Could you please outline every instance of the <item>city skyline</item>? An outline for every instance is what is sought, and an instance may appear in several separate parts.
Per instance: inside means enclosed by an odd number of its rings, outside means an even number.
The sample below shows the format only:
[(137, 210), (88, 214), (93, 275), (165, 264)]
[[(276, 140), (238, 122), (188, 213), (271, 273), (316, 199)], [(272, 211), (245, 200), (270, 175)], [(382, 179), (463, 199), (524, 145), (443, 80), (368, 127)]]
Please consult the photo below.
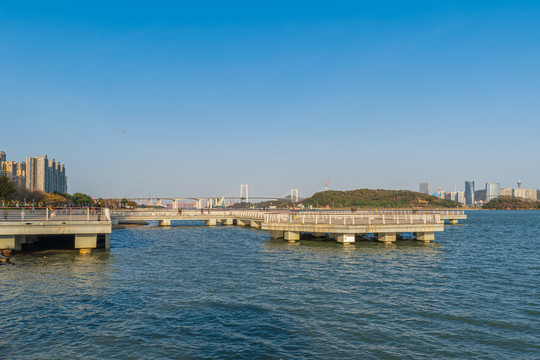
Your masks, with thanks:
[[(11, 178), (13, 175), (13, 180), (17, 185), (24, 186), (30, 190), (40, 190), (46, 192), (67, 192), (67, 177), (65, 174), (65, 165), (58, 162), (53, 158), (49, 160), (46, 155), (39, 157), (26, 157), (24, 161), (15, 161), (7, 156), (6, 151), (0, 151), (0, 175), (6, 175)], [(454, 183), (454, 189), (443, 188), (428, 182), (419, 182), (419, 188), (415, 189), (393, 188), (388, 190), (410, 190), (445, 198), (468, 205), (474, 204), (475, 192), (475, 180), (469, 181), (465, 180), (463, 188)], [(522, 197), (522, 193), (518, 189), (517, 194), (512, 187), (503, 186), (498, 182), (489, 182), (485, 182), (486, 188), (476, 187), (476, 192), (481, 191), (486, 191), (490, 184), (497, 185), (499, 190), (500, 195), (505, 195)], [(323, 188), (317, 192), (327, 190), (336, 190), (343, 191), (355, 189), (339, 189), (325, 188), (329, 183), (328, 178), (322, 181)], [(540, 188), (522, 189), (523, 181), (518, 179), (515, 183), (520, 190), (536, 190), (540, 191)], [(261, 193), (257, 191), (254, 196), (275, 196), (279, 194)], [(133, 194), (132, 197), (145, 197), (146, 194)], [(154, 194), (154, 196), (165, 196), (168, 194)], [(235, 195), (229, 190), (227, 195)], [(304, 194), (304, 198), (312, 194)], [(298, 195), (298, 189), (293, 189)], [(456, 197), (447, 197), (451, 194)], [(209, 194), (212, 195), (224, 195), (222, 194)], [(472, 192), (467, 186), (471, 186)], [(28, 173), (33, 174), (28, 177)], [(438, 194), (439, 190), (443, 193)], [(46, 170), (39, 170), (41, 168)]]
[(32, 191), (36, 190), (46, 193), (54, 193), (52, 192), (64, 193), (68, 193), (68, 180), (66, 174), (65, 165), (53, 159), (48, 159), (47, 155), (36, 157), (25, 157), (25, 161), (17, 161), (9, 158), (6, 152), (0, 150), (0, 176), (6, 176), (17, 186)]
[(539, 29), (540, 3), (529, 1), (427, 3), (387, 1), (374, 4), (363, 2), (258, 3), (233, 2), (211, 6), (156, 1), (151, 7), (136, 3), (124, 6), (97, 1), (86, 4), (29, 2), (0, 5), (0, 45), (2, 49), (0, 112), (1, 122), (0, 146), (11, 159), (24, 159), (27, 154), (54, 154), (68, 165), (71, 192), (85, 192), (99, 197), (186, 194), (220, 195), (246, 183), (267, 194), (282, 194), (298, 187), (301, 198), (323, 190), (323, 179), (330, 179), (329, 189), (344, 190), (370, 188), (418, 190), (420, 180), (449, 190), (466, 179), (473, 179), (477, 185), (493, 181), (510, 188), (520, 178), (528, 188), (540, 188), (540, 171), (536, 166), (536, 135), (540, 130), (537, 96), (540, 71)]

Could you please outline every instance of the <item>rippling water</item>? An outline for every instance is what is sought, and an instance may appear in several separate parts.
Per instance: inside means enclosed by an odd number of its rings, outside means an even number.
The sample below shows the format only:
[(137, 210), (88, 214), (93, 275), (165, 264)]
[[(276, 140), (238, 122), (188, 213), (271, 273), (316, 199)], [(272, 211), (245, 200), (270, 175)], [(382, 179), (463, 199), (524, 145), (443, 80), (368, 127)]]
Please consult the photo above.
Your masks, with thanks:
[(269, 239), (266, 232), (247, 228), (221, 227), (173, 226), (169, 228), (141, 227), (112, 232), (111, 251), (95, 251), (88, 257), (72, 251), (51, 251), (13, 256), (14, 266), (0, 266), (0, 352), (3, 358), (82, 358), (86, 359), (125, 358), (297, 358), (366, 358), (381, 359), (414, 358), (540, 358), (540, 212), (468, 212), (469, 219), (462, 224), (448, 227), (436, 236), (435, 245), (402, 240), (394, 245), (359, 243), (346, 247), (330, 242), (301, 241), (298, 245)]

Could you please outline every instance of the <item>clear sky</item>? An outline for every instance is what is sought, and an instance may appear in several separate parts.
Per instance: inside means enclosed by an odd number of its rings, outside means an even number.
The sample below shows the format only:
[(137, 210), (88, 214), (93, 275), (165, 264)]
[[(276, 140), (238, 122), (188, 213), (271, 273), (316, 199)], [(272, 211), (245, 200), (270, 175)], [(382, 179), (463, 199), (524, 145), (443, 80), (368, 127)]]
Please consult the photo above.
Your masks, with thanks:
[(420, 180), (449, 189), (463, 189), (464, 180), (476, 180), (478, 189), (487, 181), (497, 181), (508, 188), (521, 178), (524, 187), (540, 188), (538, 139), (540, 131), (540, 1), (220, 1), (18, 1), (0, 2), (0, 147), (12, 161), (47, 154), (68, 165), (69, 192), (85, 192), (94, 196), (189, 195), (220, 195), (247, 182), (261, 194), (281, 195), (296, 187), (303, 197), (323, 189), (323, 179), (330, 179), (330, 189), (380, 188), (417, 190)]

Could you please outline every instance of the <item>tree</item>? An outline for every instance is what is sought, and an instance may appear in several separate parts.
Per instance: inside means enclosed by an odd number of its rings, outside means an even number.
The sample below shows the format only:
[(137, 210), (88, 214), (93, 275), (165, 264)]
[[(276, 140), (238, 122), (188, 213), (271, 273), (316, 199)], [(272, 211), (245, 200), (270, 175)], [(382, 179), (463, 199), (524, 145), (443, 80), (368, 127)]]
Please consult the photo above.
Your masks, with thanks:
[(26, 201), (27, 204), (33, 204), (37, 205), (45, 201), (46, 197), (45, 193), (38, 190), (31, 191), (25, 188), (24, 184), (23, 186), (18, 186), (16, 198), (18, 199), (18, 201), (22, 203), (22, 202)]
[(46, 202), (50, 204), (50, 205), (54, 207), (66, 204), (67, 203), (67, 199), (61, 195), (60, 194), (56, 194), (52, 193), (51, 194), (47, 194)]
[(3, 204), (8, 200), (10, 199), (15, 195), (17, 190), (15, 184), (12, 180), (5, 176), (1, 176), (0, 179), (0, 201), (1, 199)]
[(94, 204), (94, 200), (89, 195), (81, 193), (74, 193), (71, 197), (72, 202), (76, 205), (92, 205)]

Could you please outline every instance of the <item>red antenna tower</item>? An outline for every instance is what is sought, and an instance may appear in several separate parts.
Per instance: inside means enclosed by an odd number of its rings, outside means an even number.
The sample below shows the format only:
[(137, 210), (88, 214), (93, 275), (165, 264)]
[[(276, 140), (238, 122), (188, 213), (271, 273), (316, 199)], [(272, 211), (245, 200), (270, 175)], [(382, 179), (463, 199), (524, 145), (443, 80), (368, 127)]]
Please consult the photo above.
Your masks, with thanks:
[(325, 179), (323, 183), (324, 183), (324, 191), (327, 191), (328, 190), (329, 180), (327, 179)]

